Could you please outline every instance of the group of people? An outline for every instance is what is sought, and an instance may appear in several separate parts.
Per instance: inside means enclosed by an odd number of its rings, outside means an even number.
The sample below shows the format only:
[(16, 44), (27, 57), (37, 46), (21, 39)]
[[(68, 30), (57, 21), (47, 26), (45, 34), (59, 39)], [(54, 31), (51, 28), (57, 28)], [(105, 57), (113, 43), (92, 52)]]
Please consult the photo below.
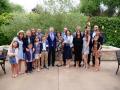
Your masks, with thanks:
[(94, 28), (92, 32), (90, 26), (86, 26), (84, 32), (81, 32), (81, 27), (79, 26), (77, 26), (74, 33), (72, 34), (70, 30), (69, 31), (67, 27), (64, 27), (64, 31), (62, 32), (55, 32), (54, 28), (52, 27), (49, 28), (48, 33), (47, 31), (44, 35), (41, 30), (42, 29), (32, 29), (28, 30), (25, 32), (22, 30), (20, 30), (17, 34), (17, 35), (12, 41), (9, 47), (8, 52), (9, 61), (11, 65), (12, 75), (13, 79), (22, 73), (21, 68), (23, 63), (24, 64), (26, 73), (32, 73), (32, 72), (34, 69), (38, 71), (39, 71), (44, 68), (49, 69), (50, 66), (59, 66), (57, 67), (66, 66), (68, 69), (71, 65), (71, 62), (73, 58), (74, 60), (74, 66), (78, 68), (79, 67), (83, 67), (87, 70), (90, 66), (91, 56), (92, 58), (92, 65), (95, 69), (95, 71), (99, 71), (100, 69), (100, 58), (101, 54), (100, 52), (102, 47), (103, 39), (100, 29), (97, 25), (94, 25)]

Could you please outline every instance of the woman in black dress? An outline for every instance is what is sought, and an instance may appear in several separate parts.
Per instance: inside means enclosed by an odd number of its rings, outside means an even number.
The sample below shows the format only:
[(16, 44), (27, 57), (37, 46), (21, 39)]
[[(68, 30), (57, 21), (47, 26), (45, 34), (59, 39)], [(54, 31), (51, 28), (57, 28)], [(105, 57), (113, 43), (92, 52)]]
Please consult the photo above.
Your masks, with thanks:
[(76, 33), (76, 37), (74, 37), (73, 42), (74, 49), (75, 57), (76, 67), (81, 66), (82, 56), (82, 52), (83, 42), (81, 32), (78, 30)]

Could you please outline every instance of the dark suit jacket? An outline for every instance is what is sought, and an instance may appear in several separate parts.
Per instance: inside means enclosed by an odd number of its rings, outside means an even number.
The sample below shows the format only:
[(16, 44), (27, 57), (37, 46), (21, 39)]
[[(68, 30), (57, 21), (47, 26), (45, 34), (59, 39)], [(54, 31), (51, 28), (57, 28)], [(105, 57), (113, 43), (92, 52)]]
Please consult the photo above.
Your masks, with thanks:
[(90, 32), (90, 41), (89, 46), (91, 50), (92, 48), (93, 44), (93, 40), (92, 42), (93, 38), (92, 35), (93, 37), (93, 32)]
[(28, 62), (31, 62), (30, 59), (31, 61), (31, 57), (32, 57), (32, 61), (34, 58), (34, 52), (32, 52), (32, 55), (33, 56), (31, 56), (30, 52), (31, 51), (26, 51), (25, 54), (25, 60), (28, 60)]
[(50, 35), (48, 35), (48, 40), (47, 38), (49, 46), (49, 47), (53, 47), (56, 48), (56, 34), (54, 32), (54, 40), (52, 42)]
[[(28, 37), (26, 37), (25, 39), (24, 37), (23, 43), (24, 53), (26, 51), (26, 47), (27, 48), (29, 43), (28, 42)], [(32, 37), (30, 37), (30, 43), (32, 43), (34, 47), (34, 39), (33, 37)]]

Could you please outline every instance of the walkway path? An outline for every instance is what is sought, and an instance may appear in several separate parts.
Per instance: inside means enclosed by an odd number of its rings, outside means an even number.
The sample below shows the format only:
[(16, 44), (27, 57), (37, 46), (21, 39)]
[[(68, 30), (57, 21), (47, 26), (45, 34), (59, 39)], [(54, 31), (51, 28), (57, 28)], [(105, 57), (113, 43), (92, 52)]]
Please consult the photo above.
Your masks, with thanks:
[(94, 72), (94, 71), (90, 69), (91, 70), (85, 70), (82, 68), (77, 69), (73, 67), (72, 67), (69, 69), (68, 69), (64, 67), (60, 67), (62, 68), (54, 67), (56, 68), (50, 67), (50, 69), (48, 70), (43, 70), (40, 72), (36, 72), (36, 71), (29, 75), (25, 74), (24, 74), (20, 76), (15, 79), (11, 78), (10, 66), (7, 62), (7, 73), (5, 76), (3, 73), (0, 67), (0, 90), (120, 90), (120, 71), (118, 75), (115, 75), (115, 71), (117, 67), (117, 63), (114, 61), (115, 62), (109, 61), (103, 61), (101, 66), (102, 68), (103, 69), (99, 72)]

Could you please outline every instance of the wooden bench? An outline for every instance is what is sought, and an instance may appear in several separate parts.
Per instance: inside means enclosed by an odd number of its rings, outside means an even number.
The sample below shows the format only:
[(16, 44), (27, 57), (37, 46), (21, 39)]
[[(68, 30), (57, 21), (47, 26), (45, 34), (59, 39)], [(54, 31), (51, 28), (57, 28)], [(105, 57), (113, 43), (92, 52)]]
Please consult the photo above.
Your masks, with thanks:
[(118, 74), (120, 63), (120, 50), (118, 51), (116, 51), (116, 55), (118, 63), (118, 67), (116, 71), (116, 76)]
[(0, 56), (0, 63), (1, 67), (4, 72), (4, 74), (6, 74), (5, 65), (6, 58), (7, 54), (7, 50), (4, 50), (3, 48), (2, 54)]

